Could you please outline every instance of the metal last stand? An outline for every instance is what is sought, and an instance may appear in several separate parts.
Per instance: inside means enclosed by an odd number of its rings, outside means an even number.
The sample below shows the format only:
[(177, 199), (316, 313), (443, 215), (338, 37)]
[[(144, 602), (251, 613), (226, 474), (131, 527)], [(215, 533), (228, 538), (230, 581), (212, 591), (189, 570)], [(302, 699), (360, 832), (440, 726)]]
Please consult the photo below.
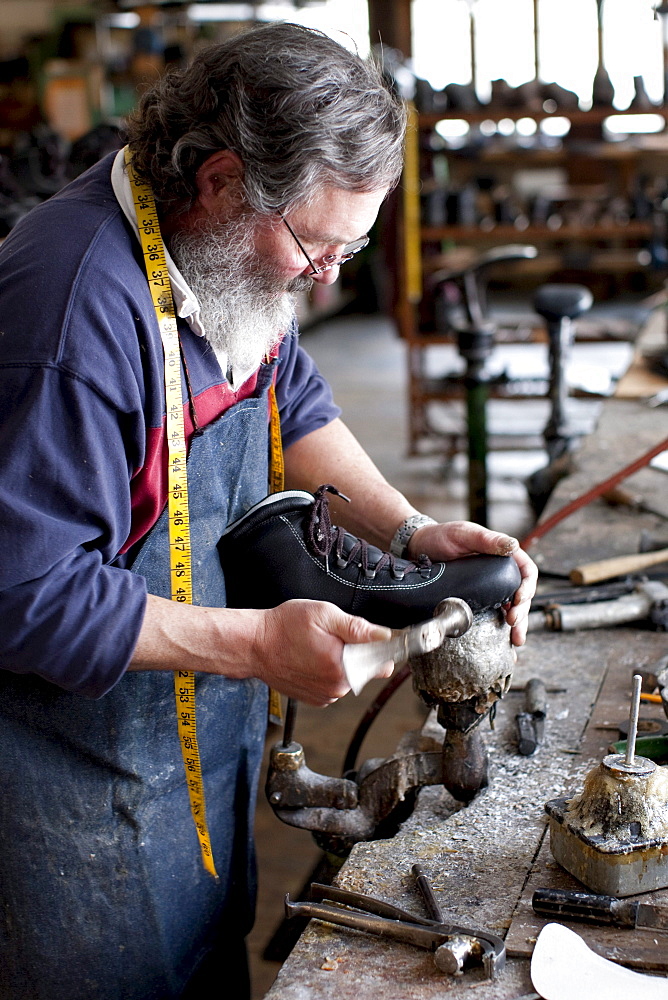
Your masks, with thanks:
[(466, 365), (463, 381), (466, 397), (468, 467), (469, 517), (473, 522), (488, 525), (487, 480), (487, 457), (488, 447), (487, 408), (490, 386), (496, 379), (489, 373), (487, 364), (495, 343), (496, 326), (487, 316), (482, 287), (482, 281), (490, 267), (503, 263), (507, 263), (536, 258), (538, 250), (532, 246), (511, 245), (494, 248), (480, 255), (471, 265), (458, 271), (438, 272), (433, 276), (432, 287), (436, 302), (442, 301), (442, 309), (447, 310), (448, 287), (455, 283), (462, 291), (462, 302), (467, 322), (466, 326), (451, 325), (456, 338), (458, 350)]
[[(384, 759), (371, 758), (357, 767), (348, 753), (341, 778), (316, 773), (307, 766), (303, 747), (293, 739), (296, 703), (289, 701), (283, 740), (271, 749), (266, 785), (266, 796), (277, 817), (289, 825), (312, 831), (319, 846), (330, 853), (345, 857), (356, 843), (392, 835), (413, 808), (418, 790), (428, 785), (442, 784), (458, 802), (469, 802), (488, 784), (487, 749), (481, 734), (482, 720), (492, 718), (498, 701), (507, 693), (516, 659), (509, 638), (510, 631), (501, 610), (488, 610), (476, 613), (464, 635), (454, 607), (451, 630), (438, 648), (409, 658), (406, 665), (420, 698), (433, 710), (421, 731), (405, 734), (394, 753)], [(435, 609), (440, 616), (446, 606), (464, 603), (449, 597)]]
[[(487, 408), (491, 390), (494, 386), (501, 395), (509, 380), (505, 373), (492, 375), (488, 363), (496, 342), (496, 324), (489, 319), (484, 299), (483, 280), (491, 266), (535, 258), (538, 252), (534, 246), (510, 245), (492, 249), (482, 254), (469, 266), (460, 270), (435, 273), (431, 281), (441, 325), (449, 327), (456, 339), (459, 354), (467, 365), (463, 376), (446, 376), (441, 382), (441, 388), (458, 383), (464, 385), (466, 400), (469, 518), (478, 523), (488, 525), (488, 476), (487, 469), (488, 441)], [(539, 514), (556, 482), (571, 470), (561, 459), (570, 451), (575, 433), (568, 418), (567, 409), (568, 386), (567, 367), (574, 339), (574, 320), (592, 306), (592, 293), (585, 286), (548, 284), (539, 287), (534, 298), (534, 309), (545, 322), (549, 348), (549, 390), (550, 414), (543, 433), (548, 459), (548, 466), (534, 475), (529, 482), (529, 492), (535, 511)], [(466, 325), (451, 320), (448, 299), (452, 297), (453, 284), (460, 289)]]
[(549, 346), (549, 385), (550, 415), (543, 432), (543, 436), (548, 457), (548, 465), (531, 476), (527, 484), (532, 505), (537, 515), (541, 513), (557, 481), (571, 471), (569, 462), (564, 460), (570, 451), (575, 434), (567, 413), (568, 383), (566, 371), (574, 340), (574, 319), (590, 309), (593, 303), (592, 293), (585, 286), (548, 284), (538, 288), (534, 297), (534, 309), (545, 321)]

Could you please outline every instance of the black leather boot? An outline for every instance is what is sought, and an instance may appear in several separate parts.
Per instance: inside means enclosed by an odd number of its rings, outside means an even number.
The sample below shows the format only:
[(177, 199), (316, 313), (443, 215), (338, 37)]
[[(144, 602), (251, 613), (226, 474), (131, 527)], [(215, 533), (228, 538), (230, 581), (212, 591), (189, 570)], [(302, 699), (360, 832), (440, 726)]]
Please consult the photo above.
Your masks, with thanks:
[(446, 597), (458, 597), (466, 601), (474, 612), (498, 607), (512, 598), (522, 578), (513, 557), (474, 555), (446, 562), (433, 562), (423, 555), (416, 561), (402, 560), (331, 524), (327, 494), (339, 492), (327, 484), (312, 494), (300, 491), (285, 491), (265, 498), (227, 528), (217, 546), (225, 575), (228, 607), (271, 608), (290, 599), (302, 598), (329, 601), (347, 612), (390, 627), (401, 628), (430, 618), (437, 604)]

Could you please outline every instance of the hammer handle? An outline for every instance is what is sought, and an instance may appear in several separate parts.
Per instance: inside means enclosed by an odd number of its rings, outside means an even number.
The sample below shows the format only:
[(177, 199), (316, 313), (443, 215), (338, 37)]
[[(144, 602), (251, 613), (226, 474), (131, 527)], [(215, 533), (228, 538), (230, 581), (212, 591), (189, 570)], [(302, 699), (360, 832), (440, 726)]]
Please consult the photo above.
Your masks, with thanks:
[(637, 572), (645, 568), (656, 565), (668, 560), (668, 547), (654, 552), (639, 553), (615, 557), (575, 567), (570, 574), (571, 581), (577, 584), (590, 584), (631, 573)]

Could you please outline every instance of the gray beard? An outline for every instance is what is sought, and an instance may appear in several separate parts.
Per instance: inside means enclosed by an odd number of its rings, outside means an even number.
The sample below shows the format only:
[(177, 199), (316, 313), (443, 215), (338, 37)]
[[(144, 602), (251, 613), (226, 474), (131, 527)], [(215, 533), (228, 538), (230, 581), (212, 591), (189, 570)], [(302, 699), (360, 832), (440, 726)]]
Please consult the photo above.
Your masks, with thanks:
[(295, 305), (292, 293), (311, 288), (311, 278), (301, 276), (287, 283), (269, 263), (258, 257), (253, 241), (255, 217), (245, 212), (239, 217), (223, 224), (211, 219), (192, 230), (179, 232), (170, 239), (170, 251), (180, 271), (199, 301), (201, 312), (201, 320), (207, 340), (217, 354), (224, 352), (227, 356), (228, 367), (243, 371), (255, 370), (288, 329), (294, 317)]

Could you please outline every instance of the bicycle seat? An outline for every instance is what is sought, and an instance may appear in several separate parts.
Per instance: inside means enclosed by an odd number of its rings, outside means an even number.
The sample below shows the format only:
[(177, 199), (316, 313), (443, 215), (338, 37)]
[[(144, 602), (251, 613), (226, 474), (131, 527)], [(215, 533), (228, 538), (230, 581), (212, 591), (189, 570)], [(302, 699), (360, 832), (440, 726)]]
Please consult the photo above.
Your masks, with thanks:
[(584, 286), (567, 284), (547, 284), (538, 288), (534, 296), (533, 304), (536, 312), (547, 320), (553, 322), (566, 318), (573, 319), (591, 308), (593, 301), (593, 296), (590, 290)]

